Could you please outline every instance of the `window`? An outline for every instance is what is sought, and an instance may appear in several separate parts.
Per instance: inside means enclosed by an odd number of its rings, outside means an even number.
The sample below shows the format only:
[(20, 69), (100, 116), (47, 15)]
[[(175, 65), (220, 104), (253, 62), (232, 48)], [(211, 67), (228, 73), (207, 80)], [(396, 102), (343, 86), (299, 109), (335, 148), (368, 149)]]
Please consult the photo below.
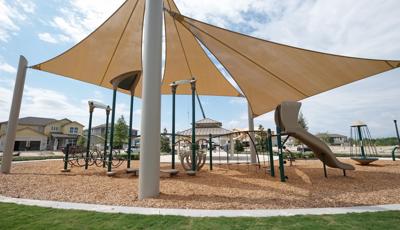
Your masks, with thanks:
[(78, 134), (78, 128), (76, 127), (70, 127), (70, 131), (68, 131), (72, 134)]
[(52, 126), (51, 129), (51, 131), (58, 131), (58, 127), (54, 126)]

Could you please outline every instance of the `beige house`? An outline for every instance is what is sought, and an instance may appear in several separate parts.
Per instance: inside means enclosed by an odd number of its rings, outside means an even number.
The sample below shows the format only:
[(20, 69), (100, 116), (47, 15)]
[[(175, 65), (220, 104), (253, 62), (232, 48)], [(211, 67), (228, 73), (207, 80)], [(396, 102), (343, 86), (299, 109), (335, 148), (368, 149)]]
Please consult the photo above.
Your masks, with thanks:
[[(75, 144), (79, 136), (82, 135), (84, 125), (77, 122), (66, 119), (58, 120), (49, 118), (31, 117), (19, 118), (14, 148), (14, 151), (22, 151), (55, 150), (59, 149), (70, 143)], [(3, 151), (5, 143), (5, 136), (8, 122), (2, 122), (0, 125), (0, 151)]]

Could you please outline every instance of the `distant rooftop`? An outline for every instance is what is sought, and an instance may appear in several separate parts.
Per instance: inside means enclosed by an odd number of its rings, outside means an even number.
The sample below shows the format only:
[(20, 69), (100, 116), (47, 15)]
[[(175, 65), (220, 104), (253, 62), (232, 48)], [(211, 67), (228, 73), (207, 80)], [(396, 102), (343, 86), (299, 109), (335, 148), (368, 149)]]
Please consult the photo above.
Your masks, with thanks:
[[(50, 118), (32, 117), (24, 117), (19, 119), (18, 122), (19, 125), (32, 125), (41, 126), (45, 126), (50, 123), (56, 121), (56, 119)], [(5, 124), (9, 122), (7, 121), (3, 121), (5, 122), (1, 122), (0, 124)]]

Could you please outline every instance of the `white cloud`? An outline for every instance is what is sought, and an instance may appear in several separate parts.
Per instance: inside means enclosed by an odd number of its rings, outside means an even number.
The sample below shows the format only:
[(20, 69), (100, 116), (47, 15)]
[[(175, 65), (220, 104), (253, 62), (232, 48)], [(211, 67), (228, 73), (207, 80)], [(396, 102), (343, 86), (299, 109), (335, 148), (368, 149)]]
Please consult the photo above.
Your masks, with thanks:
[(3, 71), (7, 73), (16, 73), (16, 68), (11, 65), (7, 63), (3, 62), (0, 61), (0, 71)]
[(66, 2), (67, 5), (63, 7), (59, 10), (59, 16), (54, 17), (51, 22), (51, 25), (56, 29), (58, 34), (52, 36), (62, 38), (57, 40), (64, 42), (77, 42), (81, 40), (96, 28), (102, 24), (123, 2), (123, 0), (110, 1), (106, 0), (90, 0), (92, 1), (84, 0), (74, 0)]
[(49, 33), (39, 33), (38, 35), (39, 39), (49, 43), (58, 43), (58, 41), (54, 36)]
[(30, 14), (34, 13), (35, 5), (32, 1), (28, 0), (21, 1), (21, 0), (16, 1), (12, 2), (7, 2), (4, 0), (0, 0), (0, 41), (5, 42), (9, 40), (11, 36), (16, 35), (20, 29), (19, 24), (25, 21), (28, 13)]

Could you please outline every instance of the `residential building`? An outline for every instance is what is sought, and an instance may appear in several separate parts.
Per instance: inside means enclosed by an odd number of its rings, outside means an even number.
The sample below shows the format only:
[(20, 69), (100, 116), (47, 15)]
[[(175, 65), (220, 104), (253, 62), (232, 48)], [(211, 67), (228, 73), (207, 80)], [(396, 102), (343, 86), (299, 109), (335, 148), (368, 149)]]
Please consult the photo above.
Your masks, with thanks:
[(331, 145), (344, 145), (348, 140), (347, 136), (339, 134), (321, 133), (319, 133), (315, 135), (317, 136), (317, 137)]
[[(65, 118), (65, 119), (58, 120), (50, 118), (32, 117), (27, 117), (18, 119), (18, 124), (14, 148), (14, 151), (27, 151), (50, 150), (58, 150), (70, 143), (75, 145), (79, 135), (82, 135), (83, 125), (77, 122)], [(5, 144), (5, 139), (8, 122), (0, 122), (0, 151), (3, 151)]]
[[(106, 124), (102, 124), (91, 128), (91, 146), (94, 147), (101, 149), (104, 148), (104, 139), (106, 131)], [(132, 129), (132, 133), (131, 140), (132, 138), (132, 143), (135, 143), (136, 140), (138, 135), (138, 130), (134, 129)], [(84, 130), (83, 134), (85, 138), (87, 138), (88, 132), (88, 130)], [(109, 124), (108, 131), (108, 135), (110, 135), (111, 131), (111, 124)], [(108, 138), (108, 142), (110, 139), (111, 138)]]

